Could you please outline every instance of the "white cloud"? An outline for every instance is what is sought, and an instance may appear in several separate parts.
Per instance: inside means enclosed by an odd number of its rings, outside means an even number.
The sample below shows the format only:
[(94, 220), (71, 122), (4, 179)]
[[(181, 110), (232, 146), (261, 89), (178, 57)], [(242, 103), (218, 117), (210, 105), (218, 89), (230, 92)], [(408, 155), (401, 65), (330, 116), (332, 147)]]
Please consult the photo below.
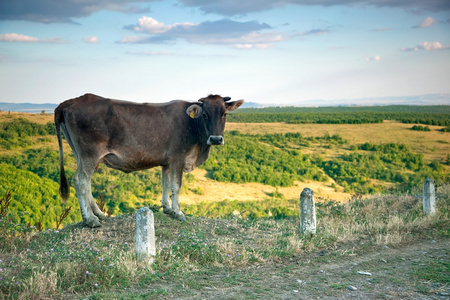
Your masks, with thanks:
[(129, 36), (125, 36), (125, 37), (121, 39), (118, 43), (123, 43), (127, 44), (140, 43), (146, 40), (147, 38), (147, 37)]
[(135, 44), (156, 43), (166, 43), (174, 40), (174, 38), (162, 36), (156, 35), (158, 36), (139, 36), (141, 37), (135, 36), (126, 36), (119, 41), (118, 42), (118, 43), (129, 44)]
[(390, 31), (392, 29), (388, 28), (378, 28), (374, 30), (380, 32), (386, 31)]
[(9, 33), (5, 34), (1, 34), (0, 37), (0, 42), (15, 42), (36, 43), (54, 43), (59, 44), (66, 43), (65, 41), (60, 38), (42, 39), (25, 35), (13, 33)]
[(450, 49), (450, 45), (443, 45), (439, 42), (425, 42), (421, 42), (421, 43), (415, 47), (411, 48), (401, 48), (401, 51), (406, 52), (425, 50), (423, 51), (443, 50)]
[(242, 50), (249, 49), (264, 49), (273, 48), (274, 46), (275, 45), (267, 44), (235, 44), (233, 47), (233, 48), (238, 49), (244, 49)]
[(170, 56), (174, 55), (174, 54), (170, 52), (156, 51), (149, 51), (135, 52), (129, 51), (125, 53), (132, 55), (147, 56)]
[(381, 61), (382, 59), (382, 57), (377, 55), (372, 57), (368, 57), (367, 56), (366, 61), (373, 61), (371, 62), (376, 61)]
[(426, 18), (421, 22), (417, 25), (412, 28), (425, 28), (429, 27), (433, 24), (436, 23), (436, 20), (431, 17), (428, 17)]
[(270, 33), (260, 31), (273, 28), (265, 23), (259, 23), (255, 21), (241, 22), (225, 19), (214, 21), (207, 21), (197, 24), (185, 22), (186, 23), (177, 23), (166, 25), (162, 22), (150, 17), (144, 16), (138, 20), (138, 24), (127, 26), (124, 28), (139, 33), (147, 34), (143, 37), (133, 36), (126, 36), (118, 43), (162, 43), (173, 42), (180, 38), (190, 43), (203, 44), (220, 44), (229, 45), (234, 48), (241, 49), (265, 49), (273, 47), (273, 43), (280, 42), (288, 38), (279, 33), (269, 32)]
[(19, 34), (14, 33), (10, 33), (8, 34), (4, 34), (0, 35), (0, 41), (9, 42), (39, 42), (39, 39), (37, 38)]
[(84, 37), (83, 40), (84, 42), (92, 44), (95, 44), (99, 42), (98, 37), (94, 36), (90, 36), (88, 37)]
[(171, 30), (176, 30), (177, 28), (181, 28), (188, 29), (191, 27), (197, 26), (198, 24), (191, 23), (185, 22), (187, 23), (176, 23), (172, 25), (167, 25), (167, 26), (163, 23), (158, 21), (153, 18), (145, 16), (141, 17), (143, 18), (138, 19), (138, 24), (132, 29), (136, 32), (142, 32), (152, 34), (158, 34), (167, 32)]

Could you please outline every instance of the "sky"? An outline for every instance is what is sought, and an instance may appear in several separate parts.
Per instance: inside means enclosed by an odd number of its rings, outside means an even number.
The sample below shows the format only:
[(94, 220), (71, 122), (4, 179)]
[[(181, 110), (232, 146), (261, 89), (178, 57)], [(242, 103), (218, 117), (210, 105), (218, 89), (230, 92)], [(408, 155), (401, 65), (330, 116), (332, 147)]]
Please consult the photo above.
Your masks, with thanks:
[(450, 1), (444, 0), (175, 0), (166, 1), (123, 0), (0, 0), (0, 102), (26, 103), (56, 103), (88, 93), (94, 93), (105, 97), (140, 102), (164, 102), (175, 99), (196, 100), (212, 93), (257, 103), (286, 104), (302, 101), (314, 103), (314, 99), (355, 99), (373, 97), (393, 97), (450, 93)]

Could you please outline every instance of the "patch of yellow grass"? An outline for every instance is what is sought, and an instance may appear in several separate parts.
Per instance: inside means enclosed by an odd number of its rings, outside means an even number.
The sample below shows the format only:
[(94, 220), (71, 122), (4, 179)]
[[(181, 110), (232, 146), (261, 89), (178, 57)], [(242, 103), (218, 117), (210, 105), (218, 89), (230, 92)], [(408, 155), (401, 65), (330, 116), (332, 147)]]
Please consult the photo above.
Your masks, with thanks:
[[(331, 188), (332, 180), (326, 183), (313, 181), (302, 182), (296, 181), (294, 186), (290, 187), (277, 187), (256, 183), (249, 183), (243, 184), (218, 182), (206, 177), (206, 170), (201, 169), (197, 169), (192, 172), (196, 179), (194, 182), (184, 184), (189, 185), (187, 190), (184, 194), (180, 196), (183, 202), (187, 204), (196, 204), (205, 201), (221, 201), (226, 199), (243, 201), (254, 200), (263, 200), (272, 198), (272, 194), (278, 190), (286, 199), (299, 199), (301, 191), (307, 187), (314, 191), (316, 200), (326, 199), (329, 198), (341, 202), (349, 199), (352, 195), (341, 192), (336, 192), (334, 188)], [(199, 187), (203, 188), (203, 196), (189, 191)]]
[(54, 115), (52, 114), (34, 114), (30, 113), (14, 112), (10, 112), (0, 111), (0, 123), (5, 122), (9, 122), (13, 120), (14, 119), (23, 118), (28, 120), (39, 124), (46, 124), (49, 122), (54, 122)]

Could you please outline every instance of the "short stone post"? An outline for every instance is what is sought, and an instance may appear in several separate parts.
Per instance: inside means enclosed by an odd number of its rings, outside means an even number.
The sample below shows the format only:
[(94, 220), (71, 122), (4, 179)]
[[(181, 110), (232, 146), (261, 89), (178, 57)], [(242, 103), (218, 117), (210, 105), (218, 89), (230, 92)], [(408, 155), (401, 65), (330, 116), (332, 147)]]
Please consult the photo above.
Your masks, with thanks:
[(300, 196), (300, 230), (302, 235), (310, 233), (315, 235), (316, 231), (316, 215), (315, 210), (314, 193), (310, 188), (305, 188), (302, 192)]
[(138, 260), (152, 264), (154, 260), (156, 253), (155, 240), (154, 217), (153, 212), (147, 207), (143, 207), (138, 210), (136, 216), (136, 251)]
[(423, 188), (423, 210), (424, 214), (428, 215), (432, 215), (436, 213), (435, 204), (435, 185), (433, 179), (429, 178), (424, 179)]

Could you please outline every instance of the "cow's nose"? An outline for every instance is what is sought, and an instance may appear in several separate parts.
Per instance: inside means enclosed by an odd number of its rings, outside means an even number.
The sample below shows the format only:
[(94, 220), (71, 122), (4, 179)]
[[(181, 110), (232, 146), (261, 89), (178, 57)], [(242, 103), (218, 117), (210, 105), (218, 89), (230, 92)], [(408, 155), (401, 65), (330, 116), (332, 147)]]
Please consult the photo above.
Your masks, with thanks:
[(224, 140), (223, 136), (219, 135), (210, 135), (207, 142), (208, 145), (217, 145), (224, 144)]

